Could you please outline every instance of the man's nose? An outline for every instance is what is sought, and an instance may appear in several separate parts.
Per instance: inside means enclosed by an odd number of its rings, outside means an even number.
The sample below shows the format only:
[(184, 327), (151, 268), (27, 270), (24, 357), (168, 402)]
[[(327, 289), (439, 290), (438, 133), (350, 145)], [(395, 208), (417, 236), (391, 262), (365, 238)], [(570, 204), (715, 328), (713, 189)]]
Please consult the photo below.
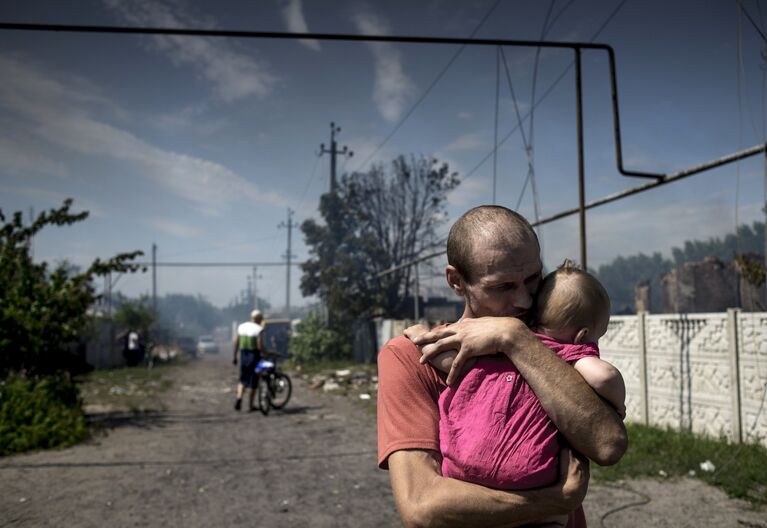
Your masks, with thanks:
[(532, 306), (532, 297), (526, 288), (520, 288), (519, 291), (515, 291), (512, 298), (513, 308), (527, 310)]

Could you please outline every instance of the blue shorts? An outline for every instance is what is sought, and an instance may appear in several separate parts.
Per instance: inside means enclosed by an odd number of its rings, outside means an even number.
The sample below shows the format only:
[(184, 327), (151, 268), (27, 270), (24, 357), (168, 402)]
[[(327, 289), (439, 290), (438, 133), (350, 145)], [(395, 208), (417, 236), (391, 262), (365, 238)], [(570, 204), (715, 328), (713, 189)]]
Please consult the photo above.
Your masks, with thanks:
[(256, 388), (258, 381), (258, 377), (255, 371), (257, 365), (260, 359), (261, 355), (259, 350), (240, 350), (240, 376), (239, 380), (245, 387), (252, 388)]

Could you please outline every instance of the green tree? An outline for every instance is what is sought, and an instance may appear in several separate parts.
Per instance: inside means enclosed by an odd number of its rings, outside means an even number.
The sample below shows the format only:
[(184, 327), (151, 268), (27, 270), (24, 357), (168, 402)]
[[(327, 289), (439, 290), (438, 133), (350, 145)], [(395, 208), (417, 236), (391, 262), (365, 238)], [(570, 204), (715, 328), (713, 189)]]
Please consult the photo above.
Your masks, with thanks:
[(119, 254), (105, 261), (97, 259), (83, 271), (77, 271), (63, 262), (49, 270), (48, 263), (34, 263), (29, 251), (31, 238), (47, 226), (63, 226), (82, 221), (88, 216), (88, 212), (70, 213), (72, 199), (67, 199), (60, 208), (43, 212), (28, 226), (23, 225), (21, 212), (15, 212), (8, 221), (0, 210), (0, 326), (0, 377), (5, 378), (8, 373), (14, 371), (25, 372), (27, 376), (45, 375), (72, 367), (74, 358), (72, 351), (89, 321), (88, 310), (97, 298), (93, 282), (93, 278), (113, 272), (135, 272), (139, 266), (130, 261), (143, 253), (139, 251)]
[(656, 252), (649, 256), (642, 253), (626, 257), (620, 256), (616, 258), (609, 264), (600, 266), (595, 274), (605, 287), (611, 299), (612, 312), (616, 314), (634, 313), (635, 287), (639, 283), (648, 282), (650, 286), (652, 306), (660, 308), (662, 300), (662, 276), (669, 272), (673, 266), (670, 260), (664, 259), (660, 253)]
[(295, 334), (291, 337), (289, 347), (292, 361), (297, 364), (311, 364), (319, 361), (338, 360), (349, 360), (352, 355), (351, 341), (340, 333), (326, 327), (321, 317), (312, 311), (302, 322), (297, 325)]
[(674, 263), (677, 267), (687, 262), (702, 261), (705, 256), (713, 256), (725, 262), (732, 260), (735, 256), (750, 253), (764, 253), (764, 222), (754, 222), (751, 226), (744, 224), (738, 226), (736, 233), (729, 233), (724, 238), (712, 237), (706, 240), (685, 241), (683, 247), (673, 247), (672, 252)]
[(326, 194), (321, 197), (320, 210), (324, 225), (309, 218), (301, 226), (311, 257), (302, 267), (301, 289), (304, 295), (317, 295), (327, 304), (334, 328), (347, 327), (352, 319), (377, 309), (389, 316), (396, 316), (411, 288), (411, 268), (407, 267), (382, 277), (378, 273), (407, 262), (436, 245), (436, 230), (446, 219), (445, 205), (447, 194), (460, 183), (457, 174), (450, 171), (448, 165), (426, 156), (398, 156), (389, 166), (375, 165), (367, 172), (343, 176), (336, 194)]
[(149, 303), (149, 299), (145, 296), (136, 300), (129, 300), (122, 303), (116, 310), (113, 318), (115, 323), (121, 328), (126, 330), (130, 329), (138, 331), (142, 335), (147, 336), (150, 328), (156, 319), (156, 315)]

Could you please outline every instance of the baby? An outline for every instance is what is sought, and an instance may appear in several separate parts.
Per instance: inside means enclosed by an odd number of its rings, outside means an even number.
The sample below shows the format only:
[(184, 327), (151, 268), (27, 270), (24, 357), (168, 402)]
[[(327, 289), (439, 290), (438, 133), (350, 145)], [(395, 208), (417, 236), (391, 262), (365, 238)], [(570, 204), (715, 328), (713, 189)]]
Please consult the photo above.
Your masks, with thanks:
[[(504, 356), (483, 356), (476, 361), (458, 385), (444, 389), (439, 400), (440, 422), (440, 448), (443, 456), (442, 475), (495, 488), (520, 490), (552, 485), (558, 478), (558, 453), (560, 449), (557, 429), (546, 414), (534, 393), (513, 364)], [(611, 404), (621, 416), (625, 416), (625, 386), (621, 375), (616, 368), (599, 358), (597, 341), (606, 332), (609, 319), (610, 301), (605, 289), (592, 275), (577, 268), (568, 260), (561, 267), (543, 278), (533, 311), (534, 321), (533, 329), (539, 338), (560, 357), (571, 364), (597, 393)], [(447, 373), (456, 352), (448, 352), (436, 357), (432, 362), (433, 367)], [(421, 333), (410, 328), (407, 335)]]

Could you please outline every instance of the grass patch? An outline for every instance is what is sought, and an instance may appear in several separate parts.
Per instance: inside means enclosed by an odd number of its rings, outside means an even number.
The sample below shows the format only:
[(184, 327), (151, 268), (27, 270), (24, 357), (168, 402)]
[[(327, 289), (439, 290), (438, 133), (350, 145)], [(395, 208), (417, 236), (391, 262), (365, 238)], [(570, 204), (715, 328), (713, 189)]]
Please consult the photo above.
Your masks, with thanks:
[(377, 372), (377, 365), (374, 363), (358, 363), (348, 360), (330, 360), (311, 362), (298, 362), (293, 358), (289, 358), (284, 363), (283, 368), (289, 371), (310, 376), (331, 371), (348, 369), (354, 371)]
[[(611, 481), (639, 477), (674, 477), (689, 476), (692, 470), (695, 477), (724, 490), (729, 496), (744, 499), (755, 505), (767, 506), (767, 449), (759, 445), (747, 444), (728, 444), (726, 440), (703, 437), (689, 433), (628, 423), (629, 447), (623, 459), (616, 465), (609, 467), (592, 466), (592, 474), (596, 480)], [(703, 471), (699, 465), (707, 460), (714, 464), (715, 469), (711, 472)]]
[(108, 370), (95, 370), (76, 379), (78, 384), (86, 412), (143, 412), (157, 410), (162, 410), (162, 403), (158, 396), (169, 389), (173, 384), (173, 373), (178, 362), (171, 364), (164, 364), (156, 365), (150, 369), (145, 366), (128, 367)]

